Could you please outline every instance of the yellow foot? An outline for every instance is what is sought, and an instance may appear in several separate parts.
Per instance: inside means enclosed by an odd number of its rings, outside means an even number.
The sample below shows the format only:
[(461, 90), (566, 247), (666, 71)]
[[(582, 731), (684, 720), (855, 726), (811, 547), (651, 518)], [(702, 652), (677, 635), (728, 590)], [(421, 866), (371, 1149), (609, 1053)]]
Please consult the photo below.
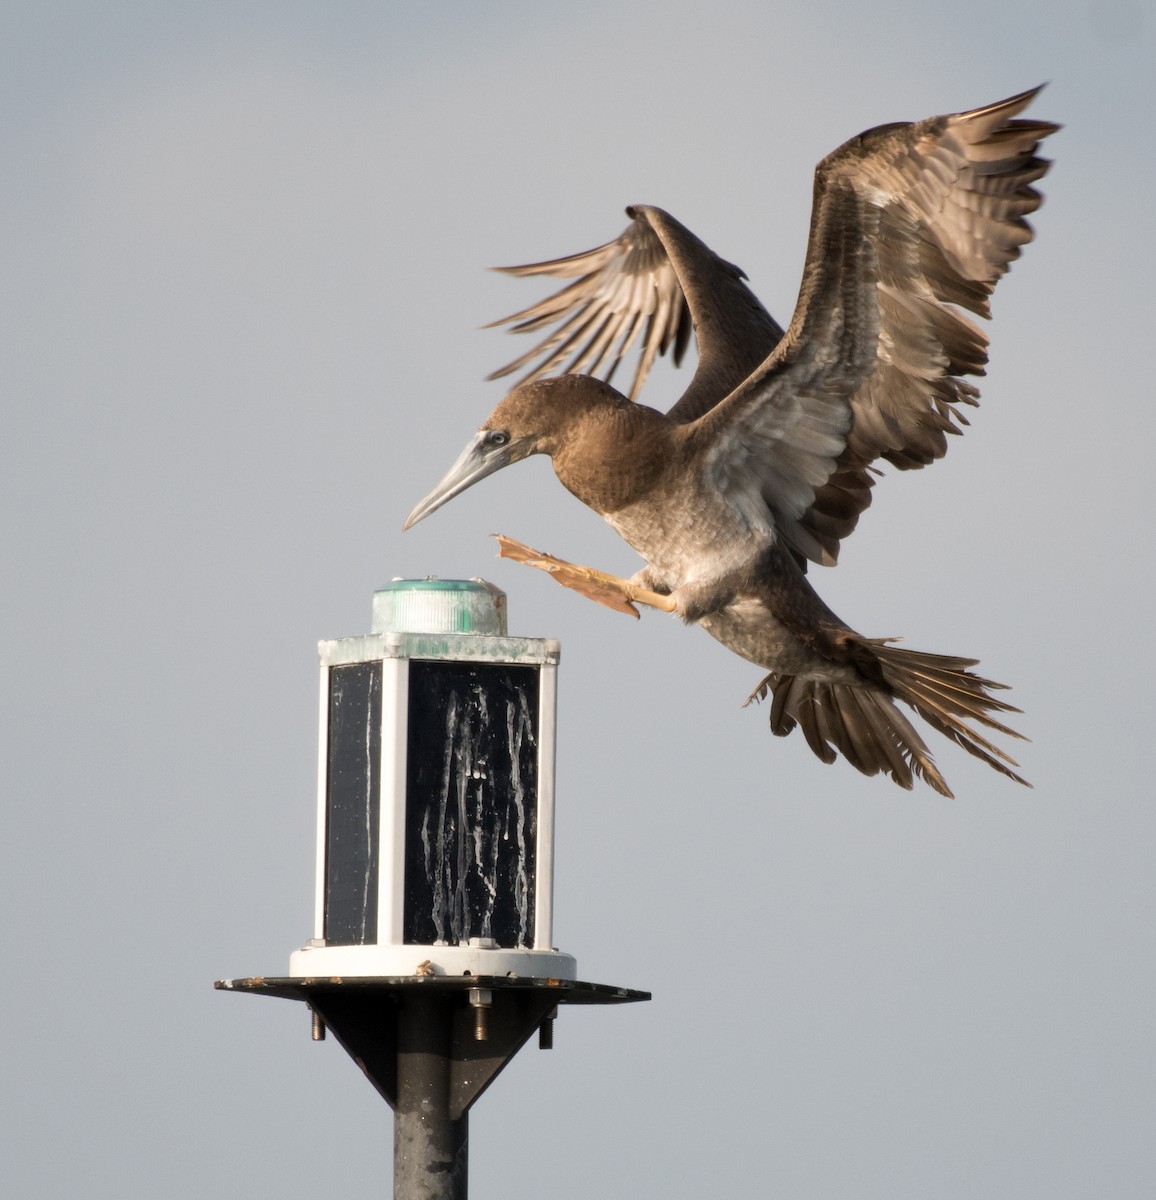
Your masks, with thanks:
[(671, 597), (635, 585), (628, 580), (587, 567), (573, 564), (533, 549), (515, 540), (495, 533), (499, 546), (499, 557), (507, 558), (545, 571), (559, 583), (613, 610), (640, 617), (635, 601), (670, 613), (675, 611), (675, 604)]

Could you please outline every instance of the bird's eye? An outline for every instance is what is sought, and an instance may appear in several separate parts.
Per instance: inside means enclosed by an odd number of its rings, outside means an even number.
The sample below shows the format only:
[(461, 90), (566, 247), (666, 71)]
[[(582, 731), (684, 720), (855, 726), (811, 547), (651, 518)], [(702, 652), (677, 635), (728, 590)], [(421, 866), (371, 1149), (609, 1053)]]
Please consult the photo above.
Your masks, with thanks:
[(492, 431), (487, 436), (487, 443), (494, 446), (505, 446), (510, 440), (510, 435), (504, 431)]

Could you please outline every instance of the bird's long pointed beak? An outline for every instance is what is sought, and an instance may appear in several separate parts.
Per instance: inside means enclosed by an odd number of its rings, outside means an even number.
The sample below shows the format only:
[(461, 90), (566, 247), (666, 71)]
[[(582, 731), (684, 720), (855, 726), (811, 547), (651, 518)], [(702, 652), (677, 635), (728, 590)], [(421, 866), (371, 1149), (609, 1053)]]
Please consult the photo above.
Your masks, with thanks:
[(404, 532), (478, 481), (516, 460), (517, 456), (512, 450), (511, 444), (495, 445), (486, 440), (486, 431), (480, 431), (471, 441), (440, 482), (410, 513), (403, 526)]

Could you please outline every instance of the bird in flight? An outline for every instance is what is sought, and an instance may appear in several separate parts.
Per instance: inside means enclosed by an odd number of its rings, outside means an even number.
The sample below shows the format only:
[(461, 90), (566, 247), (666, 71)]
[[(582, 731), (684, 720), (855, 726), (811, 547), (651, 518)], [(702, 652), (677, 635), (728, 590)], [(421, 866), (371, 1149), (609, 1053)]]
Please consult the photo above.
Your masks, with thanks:
[[(1037, 146), (1059, 126), (1021, 117), (1039, 88), (972, 111), (874, 128), (850, 140), (818, 163), (802, 284), (790, 325), (783, 331), (748, 288), (744, 275), (659, 207), (628, 207), (629, 226), (617, 239), (586, 253), (502, 270), (571, 281), (542, 301), (495, 323), (545, 337), (490, 378), (527, 371), (492, 412), (443, 479), (409, 514), (407, 529), (484, 477), (532, 454), (548, 454), (563, 486), (606, 519), (646, 562), (631, 581), (576, 566), (503, 538), (503, 554), (546, 569), (565, 584), (636, 616), (635, 600), (676, 613), (768, 672), (751, 697), (770, 700), (770, 729), (781, 737), (799, 726), (816, 756), (830, 764), (840, 754), (867, 776), (884, 772), (905, 789), (918, 777), (945, 796), (953, 795), (902, 703), (959, 746), (1019, 783), (1015, 762), (985, 731), (1020, 737), (995, 715), (1019, 711), (994, 694), (1005, 687), (973, 672), (978, 660), (915, 651), (859, 633), (828, 609), (811, 584), (807, 564), (835, 565), (840, 546), (870, 502), (881, 459), (901, 470), (921, 468), (942, 457), (979, 393), (968, 377), (984, 375), (988, 338), (961, 310), (989, 318), (989, 295), (1033, 233), (1025, 218), (1042, 203), (1034, 184), (1050, 167)], [(666, 414), (637, 402), (655, 357), (668, 351), (679, 362), (694, 333), (698, 363), (686, 392)], [(610, 385), (615, 369), (634, 346), (639, 355), (628, 397)]]

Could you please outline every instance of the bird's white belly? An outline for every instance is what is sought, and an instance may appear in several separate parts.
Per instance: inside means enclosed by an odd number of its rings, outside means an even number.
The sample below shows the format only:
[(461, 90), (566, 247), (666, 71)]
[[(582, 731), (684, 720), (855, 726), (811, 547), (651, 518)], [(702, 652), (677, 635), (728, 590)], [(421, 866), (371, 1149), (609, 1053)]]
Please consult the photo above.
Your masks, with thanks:
[(621, 537), (646, 560), (653, 578), (672, 591), (688, 583), (733, 577), (774, 542), (775, 532), (769, 521), (754, 523), (721, 498), (712, 497), (699, 504), (687, 504), (683, 511), (642, 502), (606, 515), (606, 519)]

